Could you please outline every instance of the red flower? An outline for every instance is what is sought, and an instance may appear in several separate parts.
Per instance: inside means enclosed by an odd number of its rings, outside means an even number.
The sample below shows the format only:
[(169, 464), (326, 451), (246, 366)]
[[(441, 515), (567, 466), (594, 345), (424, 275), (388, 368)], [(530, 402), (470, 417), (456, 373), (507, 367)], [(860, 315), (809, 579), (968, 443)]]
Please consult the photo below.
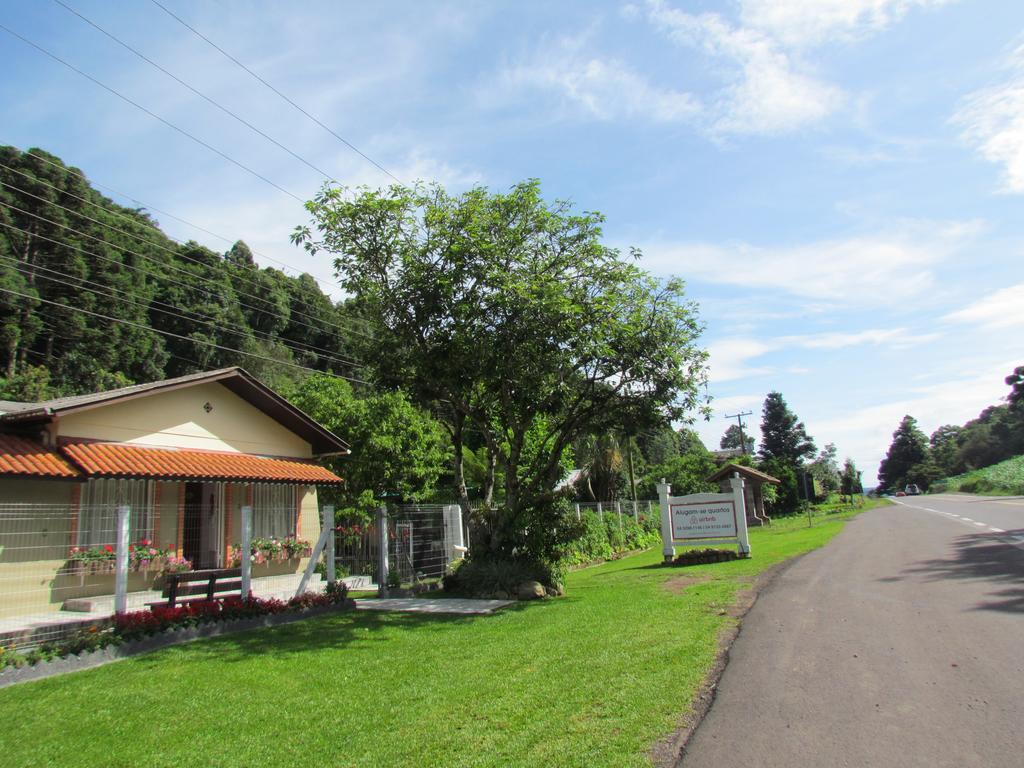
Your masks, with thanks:
[(114, 552), (114, 548), (113, 546), (108, 544), (104, 546), (104, 551), (108, 553), (110, 553)]
[(150, 546), (151, 542), (151, 541), (147, 539), (144, 539), (139, 542), (143, 546)]

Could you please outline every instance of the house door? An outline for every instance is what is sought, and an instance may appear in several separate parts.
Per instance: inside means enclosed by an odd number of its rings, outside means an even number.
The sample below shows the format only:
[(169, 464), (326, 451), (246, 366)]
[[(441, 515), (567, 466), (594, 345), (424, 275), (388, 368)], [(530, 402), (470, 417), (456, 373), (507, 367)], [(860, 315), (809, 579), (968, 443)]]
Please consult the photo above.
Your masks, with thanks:
[(221, 502), (219, 484), (191, 482), (185, 484), (185, 498), (184, 523), (182, 544), (184, 557), (191, 561), (194, 569), (215, 568), (221, 565), (221, 556), (223, 516), (223, 506)]

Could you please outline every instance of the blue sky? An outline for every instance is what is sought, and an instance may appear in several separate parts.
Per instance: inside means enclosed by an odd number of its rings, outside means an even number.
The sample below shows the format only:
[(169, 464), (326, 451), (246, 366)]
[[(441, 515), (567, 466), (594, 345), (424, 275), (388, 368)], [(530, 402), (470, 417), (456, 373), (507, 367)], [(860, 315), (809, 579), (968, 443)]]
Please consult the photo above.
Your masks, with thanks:
[[(436, 180), (455, 190), (477, 183), (500, 189), (527, 177), (541, 178), (546, 194), (607, 215), (606, 238), (617, 247), (639, 246), (650, 271), (684, 277), (707, 325), (715, 419), (695, 425), (713, 448), (737, 409), (751, 410), (755, 432), (766, 392), (780, 390), (818, 443), (836, 442), (841, 457), (852, 456), (871, 482), (901, 416), (912, 413), (927, 433), (943, 423), (961, 423), (1006, 394), (1002, 378), (1024, 360), (1024, 215), (1024, 4), (1010, 0), (739, 0), (728, 2), (255, 3), (232, 0), (161, 0), (173, 10), (404, 181)], [(0, 143), (47, 149), (83, 169), (92, 180), (228, 237), (245, 239), (269, 266), (278, 260), (326, 279), (331, 269), (287, 244), (290, 230), (306, 219), (299, 203), (0, 31)], [(323, 178), (128, 52), (55, 3), (1, 0), (1, 22), (303, 198), (313, 195)], [(66, 0), (67, 4), (346, 184), (383, 185), (388, 177), (282, 101), (152, 4)], [(228, 244), (157, 213), (165, 231), (224, 251)]]

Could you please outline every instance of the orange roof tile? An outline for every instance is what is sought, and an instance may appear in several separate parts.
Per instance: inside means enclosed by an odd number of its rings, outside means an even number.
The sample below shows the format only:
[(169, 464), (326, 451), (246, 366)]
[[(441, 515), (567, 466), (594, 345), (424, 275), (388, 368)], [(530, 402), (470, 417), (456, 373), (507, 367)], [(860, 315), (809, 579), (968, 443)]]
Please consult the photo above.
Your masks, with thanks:
[(0, 475), (14, 475), (65, 478), (78, 478), (80, 475), (72, 465), (58, 453), (32, 440), (14, 435), (0, 434)]
[(88, 475), (100, 477), (143, 477), (173, 479), (226, 480), (253, 482), (291, 482), (307, 484), (334, 484), (342, 482), (340, 478), (322, 466), (302, 460), (274, 459), (247, 454), (145, 447), (122, 443), (72, 442), (62, 446), (62, 451)]

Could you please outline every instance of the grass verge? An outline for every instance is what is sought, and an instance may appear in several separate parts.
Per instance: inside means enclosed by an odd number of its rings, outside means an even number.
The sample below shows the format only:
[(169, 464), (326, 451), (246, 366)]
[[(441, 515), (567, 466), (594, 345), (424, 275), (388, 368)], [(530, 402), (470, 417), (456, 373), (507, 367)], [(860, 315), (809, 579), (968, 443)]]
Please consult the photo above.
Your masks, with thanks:
[(714, 662), (718, 636), (734, 620), (727, 614), (741, 589), (766, 568), (827, 543), (841, 528), (850, 511), (817, 516), (810, 528), (805, 518), (790, 518), (751, 533), (753, 559), (679, 569), (661, 567), (659, 551), (652, 551), (570, 574), (565, 598), (515, 606), (489, 618), (367, 613), (344, 614), (172, 648), (85, 672), (0, 690), (0, 745), (6, 766), (53, 765), (158, 766), (188, 764), (298, 766), (312, 761), (335, 766), (648, 766), (650, 747), (677, 727)]

